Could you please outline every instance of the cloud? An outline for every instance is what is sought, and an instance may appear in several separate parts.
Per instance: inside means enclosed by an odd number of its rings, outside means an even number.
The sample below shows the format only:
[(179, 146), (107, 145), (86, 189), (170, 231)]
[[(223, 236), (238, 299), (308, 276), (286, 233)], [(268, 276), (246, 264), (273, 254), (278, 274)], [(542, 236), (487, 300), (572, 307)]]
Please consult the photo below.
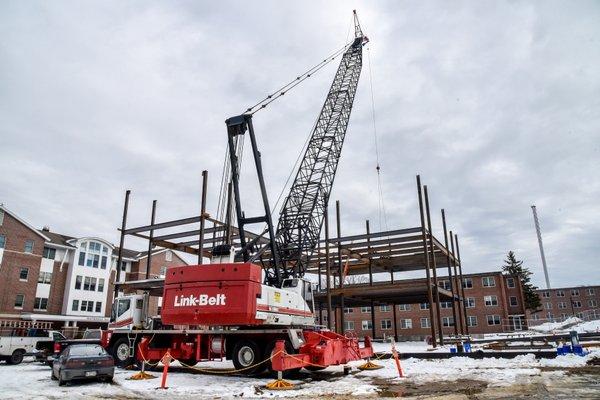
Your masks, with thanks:
[[(414, 176), (418, 172), (429, 187), (436, 233), (440, 236), (439, 208), (446, 208), (451, 229), (459, 233), (465, 272), (497, 269), (507, 251), (512, 249), (536, 272), (535, 283), (543, 282), (530, 204), (538, 205), (553, 285), (570, 285), (599, 282), (595, 269), (599, 231), (600, 113), (600, 8), (596, 2), (456, 2), (401, 3), (315, 2), (297, 4), (274, 2), (108, 2), (89, 4), (67, 2), (3, 2), (0, 6), (0, 61), (0, 201), (35, 225), (49, 225), (54, 231), (77, 235), (95, 234), (116, 242), (124, 189), (133, 189), (130, 220), (134, 225), (147, 223), (152, 199), (158, 199), (158, 221), (195, 214), (199, 211), (200, 171), (210, 170), (209, 210), (215, 212), (226, 138), (224, 121), (304, 70), (345, 42), (355, 7), (370, 41), (332, 197), (341, 201), (344, 234), (363, 232), (366, 218), (379, 230), (378, 197), (368, 58), (371, 62), (384, 198), (389, 228), (419, 225)], [(271, 203), (275, 202), (320, 109), (336, 67), (332, 64), (254, 117)], [(248, 213), (260, 209), (250, 167), (245, 167), (243, 189)]]

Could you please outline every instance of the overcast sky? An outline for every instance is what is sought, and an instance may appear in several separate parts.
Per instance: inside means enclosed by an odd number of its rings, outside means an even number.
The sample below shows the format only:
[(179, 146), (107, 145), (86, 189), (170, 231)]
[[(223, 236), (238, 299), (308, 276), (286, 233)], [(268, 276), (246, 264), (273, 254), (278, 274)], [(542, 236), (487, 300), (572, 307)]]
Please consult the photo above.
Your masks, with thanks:
[[(514, 250), (535, 273), (534, 284), (544, 283), (530, 204), (538, 206), (552, 286), (600, 283), (600, 27), (600, 2), (592, 1), (361, 2), (237, 2), (61, 1), (45, 2), (1, 1), (0, 12), (0, 202), (35, 226), (49, 225), (52, 231), (78, 236), (93, 235), (117, 242), (125, 188), (132, 190), (130, 221), (135, 226), (147, 223), (152, 199), (158, 199), (158, 221), (198, 214), (202, 169), (209, 170), (209, 212), (215, 212), (226, 138), (225, 121), (344, 44), (349, 33), (352, 9), (357, 8), (369, 44), (331, 200), (341, 200), (343, 234), (363, 233), (365, 220), (370, 218), (373, 230), (380, 230), (374, 138), (367, 57), (370, 53), (384, 199), (389, 229), (419, 225), (415, 176), (418, 172), (429, 187), (436, 235), (442, 239), (439, 209), (445, 207), (449, 226), (460, 235), (464, 272), (497, 270), (508, 250)], [(254, 118), (270, 199), (274, 203), (320, 110), (337, 65), (337, 60)], [(251, 197), (253, 182), (245, 181), (244, 193)]]

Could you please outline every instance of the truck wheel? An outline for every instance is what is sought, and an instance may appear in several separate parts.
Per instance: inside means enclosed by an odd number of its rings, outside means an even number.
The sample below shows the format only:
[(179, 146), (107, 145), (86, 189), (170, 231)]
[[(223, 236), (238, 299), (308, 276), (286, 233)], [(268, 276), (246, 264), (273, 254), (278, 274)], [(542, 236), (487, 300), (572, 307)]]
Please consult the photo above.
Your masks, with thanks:
[[(276, 344), (280, 339), (270, 341), (265, 348), (264, 359), (270, 358), (272, 354)], [(288, 378), (298, 373), (301, 368), (295, 368), (297, 369), (286, 370), (282, 373), (284, 378)], [(264, 363), (265, 368), (270, 375), (276, 376), (278, 372), (273, 371), (271, 361), (269, 360)], [(295, 350), (289, 340), (285, 340), (285, 349), (286, 353), (290, 354), (294, 354)]]
[(256, 373), (261, 365), (256, 365), (262, 361), (262, 359), (258, 345), (254, 341), (245, 339), (237, 342), (233, 348), (232, 353), (232, 360), (236, 370), (243, 370), (242, 373), (249, 375)]
[(8, 359), (7, 362), (10, 364), (15, 365), (20, 364), (23, 360), (25, 353), (25, 351), (21, 349), (16, 349)]
[(116, 365), (119, 367), (124, 368), (134, 363), (133, 357), (130, 357), (130, 346), (128, 340), (125, 338), (119, 338), (112, 347), (111, 354), (112, 355)]

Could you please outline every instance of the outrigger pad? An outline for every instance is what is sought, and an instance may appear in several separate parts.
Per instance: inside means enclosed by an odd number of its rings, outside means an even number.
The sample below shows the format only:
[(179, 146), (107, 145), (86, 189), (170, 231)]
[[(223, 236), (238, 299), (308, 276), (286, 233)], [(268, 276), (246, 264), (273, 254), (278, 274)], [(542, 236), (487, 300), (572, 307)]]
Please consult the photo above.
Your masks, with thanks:
[(364, 364), (357, 367), (357, 368), (361, 370), (375, 370), (380, 369), (385, 367), (378, 365), (369, 360)]
[(151, 374), (147, 373), (143, 371), (141, 371), (137, 373), (126, 379), (129, 380), (142, 380), (153, 379), (157, 378), (157, 377)]
[(277, 380), (270, 382), (266, 384), (266, 388), (272, 390), (289, 390), (295, 388), (295, 385), (285, 380), (281, 379), (277, 379)]

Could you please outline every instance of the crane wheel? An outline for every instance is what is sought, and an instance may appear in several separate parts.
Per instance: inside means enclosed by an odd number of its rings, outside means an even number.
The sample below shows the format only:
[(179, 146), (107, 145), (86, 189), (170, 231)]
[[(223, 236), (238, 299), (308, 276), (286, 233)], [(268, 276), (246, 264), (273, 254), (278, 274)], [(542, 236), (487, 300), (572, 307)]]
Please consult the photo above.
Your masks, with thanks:
[(119, 367), (124, 368), (128, 367), (133, 364), (135, 360), (130, 356), (130, 346), (128, 340), (125, 338), (119, 338), (114, 344), (111, 348), (110, 354), (112, 355), (116, 365)]
[(258, 365), (262, 360), (259, 346), (253, 340), (243, 339), (236, 343), (233, 348), (231, 357), (236, 370), (240, 370), (240, 372), (246, 375), (251, 375), (261, 371), (258, 370), (262, 365)]

